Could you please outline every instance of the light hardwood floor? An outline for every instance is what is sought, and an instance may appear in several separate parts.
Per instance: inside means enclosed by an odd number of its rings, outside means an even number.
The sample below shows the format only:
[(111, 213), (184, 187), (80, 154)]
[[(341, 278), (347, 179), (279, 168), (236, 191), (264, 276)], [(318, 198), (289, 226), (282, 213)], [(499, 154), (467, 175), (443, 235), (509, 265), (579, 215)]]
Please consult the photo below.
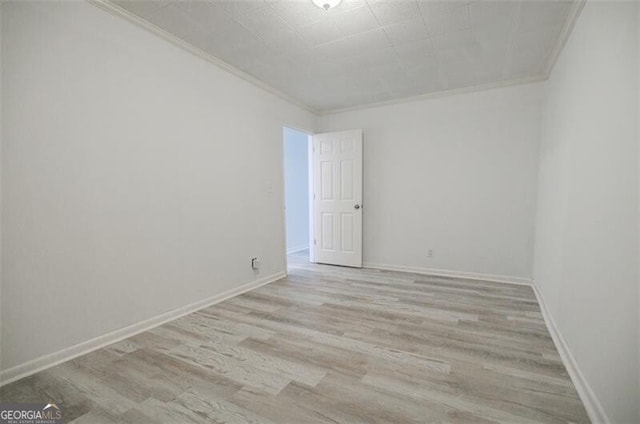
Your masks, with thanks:
[(352, 269), (308, 264), (302, 257), (290, 258), (289, 277), (1, 388), (1, 401), (55, 401), (64, 408), (65, 422), (84, 423), (330, 423), (534, 423), (586, 422), (590, 421), (545, 326), (533, 292), (530, 287), (402, 273)]

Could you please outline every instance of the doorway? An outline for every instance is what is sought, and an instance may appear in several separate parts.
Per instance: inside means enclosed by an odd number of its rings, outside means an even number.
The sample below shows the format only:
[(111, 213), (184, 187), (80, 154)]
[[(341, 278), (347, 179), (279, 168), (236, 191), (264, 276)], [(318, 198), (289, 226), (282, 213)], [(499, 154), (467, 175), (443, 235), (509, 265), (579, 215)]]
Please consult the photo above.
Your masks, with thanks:
[(362, 209), (363, 187), (363, 130), (352, 130), (322, 133), (313, 135), (290, 127), (283, 127), (286, 248), (287, 263), (318, 263), (362, 268), (362, 230), (363, 218)]
[(311, 199), (310, 176), (311, 134), (292, 128), (283, 127), (283, 136), (285, 204), (286, 251), (288, 263), (308, 263), (310, 259), (310, 243), (312, 239)]

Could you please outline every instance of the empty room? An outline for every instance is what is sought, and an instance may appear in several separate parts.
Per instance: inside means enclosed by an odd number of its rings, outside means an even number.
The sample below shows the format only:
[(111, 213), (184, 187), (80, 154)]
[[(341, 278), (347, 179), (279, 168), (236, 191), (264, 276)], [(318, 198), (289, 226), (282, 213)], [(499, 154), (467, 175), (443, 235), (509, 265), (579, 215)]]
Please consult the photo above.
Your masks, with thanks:
[(0, 424), (379, 423), (640, 423), (640, 0), (0, 0)]

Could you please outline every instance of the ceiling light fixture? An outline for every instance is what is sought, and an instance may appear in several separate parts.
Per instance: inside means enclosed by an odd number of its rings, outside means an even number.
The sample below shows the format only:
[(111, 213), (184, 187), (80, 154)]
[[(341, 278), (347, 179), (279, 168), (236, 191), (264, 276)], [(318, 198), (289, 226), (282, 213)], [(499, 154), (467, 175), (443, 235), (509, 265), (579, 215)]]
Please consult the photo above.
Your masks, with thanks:
[(314, 4), (321, 8), (325, 10), (325, 11), (337, 6), (341, 1), (342, 0), (312, 0)]

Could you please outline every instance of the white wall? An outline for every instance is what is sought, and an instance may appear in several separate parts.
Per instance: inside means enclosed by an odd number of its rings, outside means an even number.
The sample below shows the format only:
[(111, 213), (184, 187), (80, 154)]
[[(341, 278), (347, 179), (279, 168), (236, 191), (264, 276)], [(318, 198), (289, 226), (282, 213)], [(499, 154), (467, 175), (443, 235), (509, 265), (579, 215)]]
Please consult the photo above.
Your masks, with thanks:
[[(140, 29), (84, 2), (4, 2), (0, 19), (2, 100), (0, 109), (2, 213), (0, 335), (3, 370), (271, 274), (284, 270), (282, 123), (314, 129), (316, 117), (246, 83)], [(367, 263), (421, 269), (438, 269), (528, 279), (532, 274), (534, 220), (537, 224), (534, 276), (552, 316), (593, 390), (613, 422), (638, 422), (639, 338), (638, 164), (640, 140), (638, 19), (640, 8), (632, 2), (624, 4), (588, 2), (549, 82), (459, 95), (329, 115), (320, 120), (322, 131), (363, 128), (365, 140), (364, 257)], [(263, 272), (256, 276), (249, 267), (249, 257), (262, 256)], [(538, 213), (534, 218), (537, 184), (539, 188)], [(543, 102), (547, 119), (540, 120)]]
[(309, 247), (309, 158), (308, 135), (299, 131), (289, 128), (284, 128), (284, 157), (285, 191), (287, 248), (289, 252), (301, 250)]
[[(2, 150), (2, 342), (3, 370), (30, 360), (284, 270), (282, 123), (313, 129), (315, 117), (121, 19), (84, 2), (13, 2), (3, 4), (2, 25)], [(250, 267), (251, 256), (263, 257), (263, 271), (256, 277)]]
[[(436, 269), (526, 280), (531, 277), (541, 96), (542, 84), (531, 84), (339, 113), (322, 117), (320, 121), (321, 130), (328, 131), (362, 128), (364, 132), (364, 264), (389, 265), (415, 269)], [(428, 257), (428, 249), (433, 249), (433, 257)]]
[[(640, 243), (640, 6), (637, 4), (636, 32), (637, 62), (636, 61), (637, 88), (636, 109), (637, 109), (636, 132), (637, 139), (638, 167), (636, 171), (638, 176), (638, 229), (639, 233), (638, 242)], [(638, 369), (638, 374), (637, 387), (640, 392), (640, 245), (638, 247), (638, 266), (637, 287), (638, 301), (637, 305), (638, 319), (637, 349)], [(638, 417), (640, 417), (640, 402), (638, 402)]]
[[(3, 4), (0, 0), (0, 187), (1, 189), (2, 183), (2, 108), (2, 75), (3, 71), (2, 62), (2, 33), (3, 35), (2, 26), (2, 16)], [(2, 244), (0, 240), (0, 320), (2, 317)], [(1, 322), (0, 324), (0, 369), (1, 371), (3, 361), (2, 350), (3, 342), (2, 344)], [(0, 239), (2, 234), (2, 193), (0, 188)]]
[(636, 138), (638, 82), (637, 54), (638, 44), (636, 2), (587, 2), (548, 82), (540, 156), (539, 186), (534, 277), (551, 315), (582, 373), (612, 422), (621, 423), (640, 422), (638, 411), (638, 244), (638, 142)]

